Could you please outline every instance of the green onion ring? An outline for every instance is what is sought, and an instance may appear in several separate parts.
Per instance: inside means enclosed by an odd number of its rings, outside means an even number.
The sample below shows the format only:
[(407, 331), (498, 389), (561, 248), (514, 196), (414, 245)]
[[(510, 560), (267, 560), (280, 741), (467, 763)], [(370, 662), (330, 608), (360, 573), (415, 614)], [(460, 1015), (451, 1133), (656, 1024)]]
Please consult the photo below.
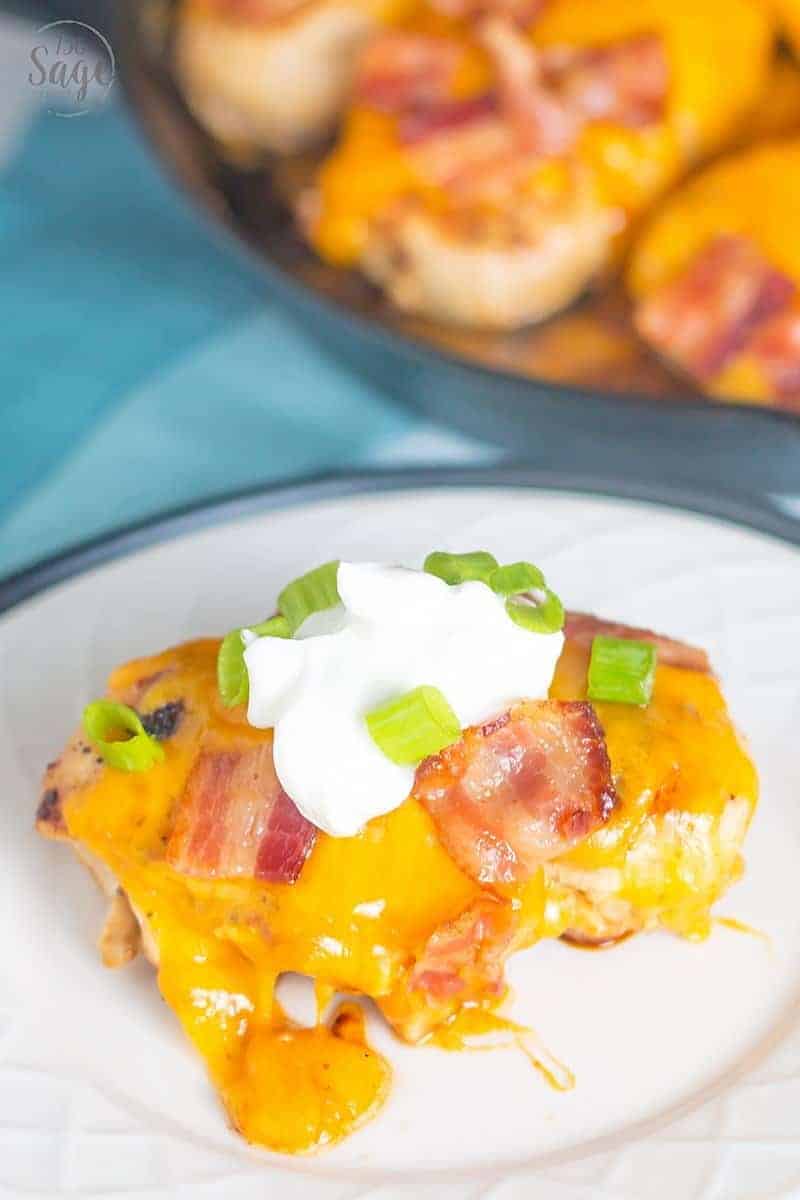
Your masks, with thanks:
[(146, 732), (139, 716), (135, 710), (124, 704), (107, 700), (98, 700), (87, 705), (83, 714), (83, 727), (90, 741), (108, 765), (129, 772), (142, 772), (165, 758), (163, 747)]

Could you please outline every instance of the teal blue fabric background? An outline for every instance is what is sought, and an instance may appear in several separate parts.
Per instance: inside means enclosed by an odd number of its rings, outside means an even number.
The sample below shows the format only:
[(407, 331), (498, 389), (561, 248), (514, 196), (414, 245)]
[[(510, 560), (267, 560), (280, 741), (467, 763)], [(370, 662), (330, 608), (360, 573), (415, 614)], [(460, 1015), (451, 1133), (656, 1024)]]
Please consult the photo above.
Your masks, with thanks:
[(286, 318), (265, 287), (211, 240), (203, 220), (162, 174), (126, 113), (113, 106), (75, 121), (41, 115), (32, 123), (0, 179), (0, 373), (0, 575), (110, 528), (207, 495), (301, 473), (358, 465), (412, 461), (472, 461), (493, 455), (487, 448), (431, 427), (327, 358), (320, 348)]

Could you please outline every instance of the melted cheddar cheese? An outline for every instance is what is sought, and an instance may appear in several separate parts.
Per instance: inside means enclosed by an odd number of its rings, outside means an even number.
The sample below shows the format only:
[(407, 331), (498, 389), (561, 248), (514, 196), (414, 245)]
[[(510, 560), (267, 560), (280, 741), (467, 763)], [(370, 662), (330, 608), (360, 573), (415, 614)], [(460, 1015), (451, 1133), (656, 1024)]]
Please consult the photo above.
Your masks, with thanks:
[[(671, 77), (662, 168), (668, 173), (723, 144), (758, 98), (768, 70), (774, 30), (757, 0), (703, 0), (701, 5), (692, 0), (611, 0), (600, 5), (593, 0), (557, 0), (546, 6), (532, 33), (537, 46), (568, 44), (578, 47), (601, 46), (638, 34), (657, 33), (664, 38)], [(625, 154), (617, 149), (619, 129), (597, 126), (594, 135), (606, 148), (602, 155), (613, 177), (617, 154), (624, 162)], [(645, 133), (640, 152), (644, 156), (653, 153)]]
[[(349, 265), (357, 261), (363, 249), (370, 223), (400, 197), (416, 197), (432, 212), (445, 213), (448, 200), (442, 190), (426, 183), (397, 137), (396, 118), (370, 107), (355, 104), (346, 115), (337, 147), (323, 163), (318, 176), (320, 212), (313, 229), (313, 243), (323, 258), (340, 265)], [(468, 98), (485, 90), (490, 80), (489, 60), (463, 26), (430, 9), (417, 5), (406, 21), (398, 21), (399, 26), (429, 37), (439, 37), (458, 43), (461, 55), (454, 83), (454, 99)]]
[(765, 82), (762, 96), (739, 127), (735, 138), (730, 145), (731, 150), (754, 146), (759, 143), (791, 135), (800, 131), (800, 67), (796, 61), (784, 55), (776, 55)]
[[(293, 20), (294, 14), (309, 10), (308, 0), (183, 0), (182, 20), (207, 20), (219, 23), (220, 29), (242, 26), (251, 32), (270, 26), (279, 26), (283, 20)], [(349, 0), (348, 7), (360, 9), (376, 21), (387, 24), (406, 18), (415, 6), (418, 0)], [(338, 6), (338, 0), (327, 0), (328, 6), (334, 8)]]
[(776, 17), (781, 31), (787, 38), (795, 54), (797, 54), (800, 47), (800, 0), (760, 0), (763, 5)]
[(757, 245), (770, 263), (800, 283), (800, 238), (793, 233), (800, 189), (800, 141), (794, 140), (763, 145), (721, 160), (698, 175), (678, 191), (649, 223), (636, 246), (628, 272), (629, 287), (636, 298), (643, 297), (684, 269), (707, 243), (721, 234), (741, 234)]
[[(286, 1017), (276, 999), (276, 983), (283, 973), (296, 972), (314, 979), (321, 1011), (337, 990), (372, 997), (401, 1032), (424, 1000), (405, 986), (409, 965), (435, 929), (462, 913), (482, 893), (445, 852), (423, 807), (412, 798), (393, 812), (370, 822), (358, 836), (339, 840), (321, 833), (295, 884), (277, 884), (247, 878), (203, 879), (180, 875), (163, 860), (175, 814), (201, 735), (213, 732), (215, 743), (272, 737), (247, 726), (242, 709), (224, 710), (217, 697), (215, 666), (218, 642), (206, 639), (123, 667), (110, 678), (110, 695), (122, 696), (138, 685), (142, 712), (181, 698), (185, 713), (174, 735), (164, 742), (165, 760), (142, 774), (105, 769), (66, 799), (64, 813), (69, 836), (111, 869), (155, 943), (159, 988), (203, 1058), (234, 1124), (248, 1140), (285, 1152), (307, 1151), (344, 1137), (377, 1110), (387, 1093), (391, 1071), (385, 1061), (365, 1044), (361, 1011), (348, 1003), (330, 1023), (302, 1029)], [(628, 858), (645, 825), (676, 813), (684, 820), (718, 821), (731, 795), (756, 803), (756, 775), (732, 728), (716, 682), (709, 676), (662, 666), (658, 670), (654, 697), (647, 709), (598, 705), (621, 802), (610, 823), (567, 856), (562, 866), (585, 875), (615, 869), (621, 874), (621, 898), (646, 916), (649, 905), (663, 923), (693, 936), (707, 931), (708, 907), (736, 871), (705, 861), (703, 878), (688, 875), (679, 857), (661, 862), (657, 881)], [(503, 891), (502, 900), (521, 927), (515, 948), (575, 926), (585, 895), (566, 879), (539, 870), (521, 889)], [(432, 1036), (447, 1048), (471, 1044), (477, 1036), (504, 1028), (516, 1037), (521, 1031), (492, 1012), (500, 997), (494, 993), (453, 1009)], [(587, 652), (568, 644), (553, 682), (553, 697), (584, 697)]]
[[(644, 925), (661, 924), (698, 940), (710, 932), (709, 910), (726, 886), (742, 872), (738, 845), (725, 846), (725, 820), (730, 804), (741, 801), (743, 819), (749, 819), (758, 797), (758, 776), (734, 729), (716, 680), (709, 674), (659, 664), (651, 703), (642, 708), (606, 703), (594, 703), (604, 733), (620, 802), (610, 821), (559, 860), (559, 866), (583, 872), (616, 872), (615, 902), (630, 905)], [(550, 692), (555, 698), (569, 699), (586, 696), (588, 650), (568, 643), (562, 655)], [(692, 837), (680, 836), (689, 829)]]

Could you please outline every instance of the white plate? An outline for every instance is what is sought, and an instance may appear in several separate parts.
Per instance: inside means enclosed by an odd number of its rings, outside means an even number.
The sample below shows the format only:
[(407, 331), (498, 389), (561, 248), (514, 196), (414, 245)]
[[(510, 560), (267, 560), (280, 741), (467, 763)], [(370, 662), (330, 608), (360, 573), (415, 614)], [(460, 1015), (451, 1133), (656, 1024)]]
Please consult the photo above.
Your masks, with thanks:
[[(709, 518), (631, 502), (522, 488), (420, 490), (352, 496), (257, 515), (193, 533), (115, 561), (42, 593), (0, 619), (0, 784), (3, 794), (0, 887), (0, 1183), (12, 1195), (127, 1195), (237, 1198), (489, 1197), (493, 1200), (707, 1200), (796, 1195), (800, 1186), (800, 854), (800, 554), (786, 543)], [(333, 556), (419, 562), (431, 547), (491, 549), (500, 559), (533, 558), (572, 605), (663, 630), (707, 646), (762, 772), (763, 799), (747, 844), (748, 873), (719, 908), (764, 932), (763, 940), (721, 928), (701, 947), (661, 934), (638, 937), (605, 954), (583, 954), (557, 943), (542, 945), (510, 963), (515, 1015), (536, 1028), (550, 1049), (574, 1070), (578, 1085), (568, 1094), (554, 1093), (515, 1051), (456, 1055), (401, 1046), (373, 1019), (373, 1038), (395, 1065), (395, 1086), (385, 1111), (355, 1137), (321, 1156), (288, 1162), (250, 1149), (229, 1132), (203, 1072), (142, 963), (118, 973), (103, 971), (92, 948), (104, 908), (84, 872), (61, 847), (34, 838), (31, 826), (41, 768), (68, 735), (84, 702), (101, 691), (109, 668), (130, 656), (260, 616), (286, 578)]]

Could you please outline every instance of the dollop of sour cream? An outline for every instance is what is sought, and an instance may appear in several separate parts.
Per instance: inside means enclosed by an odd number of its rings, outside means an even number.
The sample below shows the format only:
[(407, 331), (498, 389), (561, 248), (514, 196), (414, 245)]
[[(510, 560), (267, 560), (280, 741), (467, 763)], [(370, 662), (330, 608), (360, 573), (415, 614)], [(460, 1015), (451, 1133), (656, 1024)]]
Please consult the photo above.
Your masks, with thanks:
[(337, 580), (341, 604), (308, 617), (293, 639), (258, 637), (245, 630), (245, 661), (249, 678), (248, 723), (259, 728), (274, 727), (274, 763), (281, 785), (307, 819), (333, 837), (355, 836), (370, 819), (399, 807), (411, 792), (415, 768), (395, 765), (373, 742), (364, 719), (371, 710), (421, 685), (439, 688), (464, 727), (487, 720), (520, 699), (546, 698), (564, 639), (562, 633), (538, 634), (519, 627), (506, 613), (504, 600), (480, 581), (451, 586), (426, 572), (382, 564), (341, 562)]

